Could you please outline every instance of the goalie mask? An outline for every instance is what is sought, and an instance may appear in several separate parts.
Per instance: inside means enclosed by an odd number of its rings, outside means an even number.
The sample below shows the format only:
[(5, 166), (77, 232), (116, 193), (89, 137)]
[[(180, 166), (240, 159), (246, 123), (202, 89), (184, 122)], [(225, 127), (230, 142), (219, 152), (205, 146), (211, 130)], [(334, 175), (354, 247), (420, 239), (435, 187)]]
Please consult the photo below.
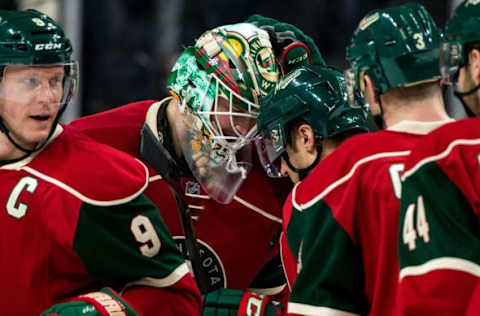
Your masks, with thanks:
[(186, 48), (175, 64), (168, 80), (168, 87), (180, 103), (180, 109), (184, 116), (184, 131), (176, 131), (184, 137), (181, 141), (185, 159), (194, 175), (211, 197), (221, 203), (229, 203), (232, 199), (249, 171), (249, 145), (256, 133), (256, 119), (259, 108), (259, 100), (273, 88), (279, 76), (268, 33), (249, 23), (240, 23), (216, 28), (203, 34), (196, 42), (194, 46)]

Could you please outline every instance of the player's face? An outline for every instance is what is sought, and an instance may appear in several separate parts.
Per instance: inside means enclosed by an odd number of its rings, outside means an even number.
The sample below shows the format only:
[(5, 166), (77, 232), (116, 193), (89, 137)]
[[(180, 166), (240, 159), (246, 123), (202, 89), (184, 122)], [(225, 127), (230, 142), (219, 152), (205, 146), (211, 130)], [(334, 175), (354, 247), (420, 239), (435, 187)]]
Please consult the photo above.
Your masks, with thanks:
[[(248, 132), (256, 123), (256, 119), (251, 117), (238, 116), (222, 115), (217, 115), (218, 122), (225, 135), (230, 136), (236, 136), (234, 130), (234, 126), (241, 135), (245, 136)], [(218, 98), (218, 112), (229, 112), (229, 102), (223, 98)], [(234, 112), (240, 113), (244, 113), (246, 112), (237, 107), (233, 106)], [(212, 121), (215, 122), (215, 120)]]
[[(458, 74), (458, 90), (461, 92), (466, 92), (471, 90), (476, 87), (480, 83), (478, 79), (476, 79), (476, 71), (473, 61), (467, 65), (460, 68)], [(463, 100), (470, 109), (477, 115), (479, 115), (480, 107), (480, 91), (476, 91), (476, 92), (466, 96), (461, 97)]]
[(291, 170), (288, 166), (284, 158), (282, 156), (281, 161), (281, 167), (280, 171), (283, 176), (288, 176), (293, 183), (295, 184), (299, 182), (300, 181), (299, 176), (299, 174)]
[(282, 155), (281, 160), (281, 167), (280, 172), (285, 176), (287, 175), (294, 184), (298, 183), (300, 181), (298, 173), (290, 169), (285, 159), (287, 158), (292, 166), (297, 169), (301, 169), (309, 167), (311, 163), (309, 160), (309, 156), (304, 146), (302, 146), (300, 137), (295, 137), (295, 145), (288, 144), (286, 147), (286, 155)]
[(28, 149), (34, 149), (37, 144), (46, 140), (59, 109), (62, 96), (63, 88), (64, 70), (63, 66), (41, 67), (17, 66), (8, 66), (5, 70), (3, 78), (0, 85), (0, 116), (8, 129), (12, 138), (21, 146)]

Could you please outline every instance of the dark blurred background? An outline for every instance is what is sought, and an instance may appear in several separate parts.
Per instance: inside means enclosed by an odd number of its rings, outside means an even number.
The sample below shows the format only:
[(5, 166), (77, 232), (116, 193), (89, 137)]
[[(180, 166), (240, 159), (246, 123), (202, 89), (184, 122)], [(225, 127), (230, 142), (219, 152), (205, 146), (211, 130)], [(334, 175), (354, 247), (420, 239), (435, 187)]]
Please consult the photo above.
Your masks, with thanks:
[[(191, 45), (198, 36), (206, 30), (220, 25), (241, 22), (252, 14), (257, 13), (296, 25), (314, 39), (327, 62), (341, 69), (344, 68), (345, 47), (360, 19), (371, 10), (401, 4), (409, 1), (375, 0), (296, 0), (292, 1), (270, 0), (208, 0), (198, 1), (176, 0), (67, 0), (63, 1), (47, 0), (9, 1), (1, 0), (2, 7), (12, 9), (34, 7), (53, 16), (63, 24), (68, 35), (72, 37), (77, 56), (81, 63), (81, 92), (76, 104), (71, 107), (64, 120), (68, 122), (76, 117), (90, 114), (138, 100), (147, 99), (158, 99), (166, 96), (165, 82), (173, 62), (185, 46)], [(424, 5), (436, 21), (442, 28), (452, 9), (458, 1), (452, 0), (423, 0), (418, 2)]]

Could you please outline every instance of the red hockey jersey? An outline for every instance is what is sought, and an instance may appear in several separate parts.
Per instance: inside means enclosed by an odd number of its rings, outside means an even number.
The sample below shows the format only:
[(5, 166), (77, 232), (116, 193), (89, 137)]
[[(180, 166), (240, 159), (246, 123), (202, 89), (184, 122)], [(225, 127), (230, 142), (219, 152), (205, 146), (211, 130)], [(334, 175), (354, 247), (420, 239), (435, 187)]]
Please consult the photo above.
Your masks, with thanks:
[(443, 123), (438, 122), (426, 123), (403, 121), (387, 130), (355, 136), (348, 140), (322, 161), (317, 166), (308, 177), (295, 187), (291, 196), (293, 208), (292, 219), (297, 216), (302, 218), (297, 223), (303, 226), (303, 237), (297, 240), (298, 274), (293, 287), (288, 306), (288, 314), (329, 315), (393, 315), (398, 274), (397, 243), (398, 214), (400, 203), (400, 173), (403, 169), (403, 164), (411, 149), (420, 137)]
[[(399, 236), (399, 250), (400, 268), (398, 301), (402, 314), (415, 315), (466, 315), (468, 305), (473, 309), (478, 309), (480, 297), (478, 289), (480, 270), (480, 232), (479, 227), (480, 203), (480, 118), (459, 120), (436, 130), (421, 140), (416, 146), (406, 163), (403, 179)], [(471, 310), (471, 314), (478, 314), (480, 310)]]
[[(268, 266), (274, 268), (275, 272), (262, 270), (261, 274), (267, 274), (266, 278), (256, 277), (262, 269), (272, 258), (278, 257), (279, 251), (278, 240), (281, 229), (281, 210), (282, 204), (292, 186), (287, 179), (278, 180), (267, 178), (258, 161), (253, 161), (253, 168), (230, 204), (224, 205), (216, 202), (207, 195), (196, 180), (192, 178), (183, 178), (182, 183), (187, 204), (193, 211), (194, 226), (200, 249), (202, 264), (213, 287), (225, 287), (244, 290), (252, 288), (263, 294), (277, 294), (284, 285), (284, 278), (279, 282), (277, 276), (283, 276), (280, 264)], [(139, 158), (139, 147), (141, 127), (146, 120), (156, 125), (158, 108), (169, 103), (170, 97), (161, 101), (143, 101), (130, 104), (105, 112), (82, 118), (71, 123), (72, 126), (96, 140), (110, 145)], [(176, 240), (179, 247), (183, 247), (184, 236), (175, 200), (166, 183), (150, 168), (150, 182), (145, 194), (157, 205), (169, 229)], [(255, 153), (253, 158), (257, 159)]]
[[(1, 237), (0, 242), (0, 255), (1, 277), (0, 304), (3, 315), (38, 315), (52, 305), (77, 295), (111, 286), (118, 290), (126, 288), (125, 295), (139, 312), (153, 312), (145, 309), (144, 299), (155, 302), (158, 315), (174, 315), (195, 313), (200, 307), (199, 293), (185, 263), (154, 206), (143, 194), (148, 182), (148, 173), (145, 166), (127, 155), (112, 148), (94, 142), (70, 128), (58, 126), (48, 146), (24, 160), (0, 166), (0, 176), (2, 180), (0, 199), (4, 209), (0, 216)], [(166, 313), (160, 312), (162, 307), (167, 308)]]

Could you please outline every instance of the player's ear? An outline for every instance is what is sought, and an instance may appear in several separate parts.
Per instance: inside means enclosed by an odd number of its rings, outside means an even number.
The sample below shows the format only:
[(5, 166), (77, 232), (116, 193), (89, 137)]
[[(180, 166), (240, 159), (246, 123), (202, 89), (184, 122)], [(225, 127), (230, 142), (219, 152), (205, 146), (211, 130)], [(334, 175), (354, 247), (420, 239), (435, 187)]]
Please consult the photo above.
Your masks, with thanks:
[(315, 139), (313, 130), (309, 124), (301, 124), (298, 129), (299, 135), (301, 138), (301, 145), (305, 147), (305, 148), (308, 152), (312, 152), (316, 150)]
[(363, 75), (363, 80), (364, 90), (363, 90), (365, 101), (371, 106), (379, 104), (378, 96), (377, 95), (375, 91), (375, 86), (368, 74)]

